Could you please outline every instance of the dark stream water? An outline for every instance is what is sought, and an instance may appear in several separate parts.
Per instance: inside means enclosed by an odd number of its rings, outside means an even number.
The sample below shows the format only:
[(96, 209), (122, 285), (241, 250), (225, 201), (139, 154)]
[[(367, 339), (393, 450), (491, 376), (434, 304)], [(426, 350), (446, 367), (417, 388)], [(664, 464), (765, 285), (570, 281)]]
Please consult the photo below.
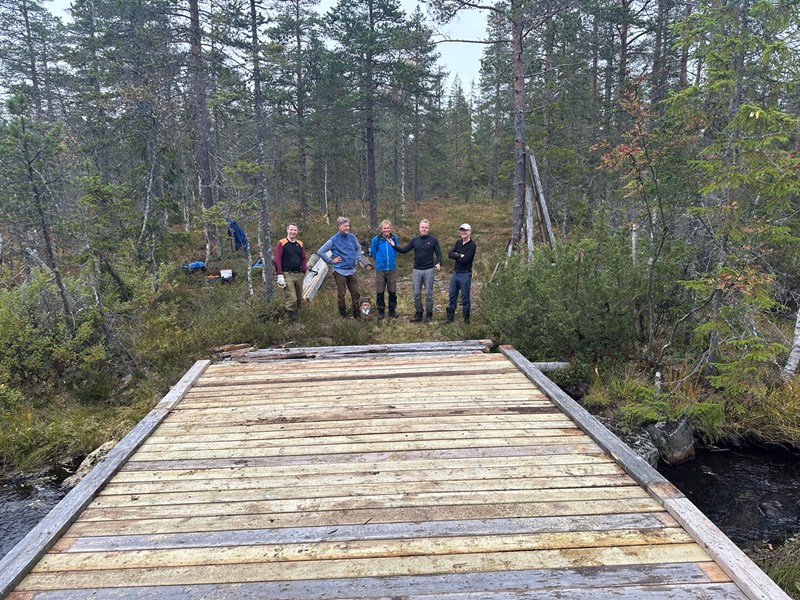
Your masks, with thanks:
[(0, 558), (6, 555), (60, 500), (66, 493), (48, 479), (41, 479), (34, 482), (0, 482)]
[[(800, 454), (751, 448), (744, 450), (734, 449), (699, 452), (696, 459), (675, 467), (663, 467), (659, 470), (727, 535), (740, 547), (747, 548), (758, 542), (779, 543), (800, 531)], [(64, 492), (50, 480), (42, 479), (32, 483), (0, 483), (0, 558), (4, 555), (36, 525), (63, 496)]]
[(661, 467), (660, 472), (686, 495), (701, 511), (741, 548), (747, 548), (758, 542), (780, 543), (800, 531), (800, 454), (787, 451), (748, 449), (707, 450), (699, 452), (696, 459), (675, 467)]

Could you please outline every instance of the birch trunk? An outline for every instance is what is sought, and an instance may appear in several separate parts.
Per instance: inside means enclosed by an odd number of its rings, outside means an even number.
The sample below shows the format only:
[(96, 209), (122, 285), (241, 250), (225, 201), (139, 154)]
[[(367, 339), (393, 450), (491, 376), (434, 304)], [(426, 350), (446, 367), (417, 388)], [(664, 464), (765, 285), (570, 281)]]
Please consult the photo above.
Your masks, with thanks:
[(798, 308), (795, 325), (792, 346), (785, 366), (781, 371), (781, 376), (784, 381), (787, 381), (794, 376), (800, 363), (800, 308)]

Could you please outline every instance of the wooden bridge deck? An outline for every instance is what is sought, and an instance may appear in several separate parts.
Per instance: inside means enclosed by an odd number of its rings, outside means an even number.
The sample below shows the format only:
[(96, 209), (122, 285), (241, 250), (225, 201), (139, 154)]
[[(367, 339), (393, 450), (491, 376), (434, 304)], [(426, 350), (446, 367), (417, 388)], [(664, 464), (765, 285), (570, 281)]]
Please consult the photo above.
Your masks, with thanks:
[(431, 344), (414, 353), (392, 352), (333, 360), (271, 360), (263, 353), (247, 363), (198, 363), (149, 416), (0, 565), (0, 593), (15, 599), (109, 598), (424, 599), (694, 599), (789, 598), (671, 486), (512, 349), (485, 355), (466, 345)]

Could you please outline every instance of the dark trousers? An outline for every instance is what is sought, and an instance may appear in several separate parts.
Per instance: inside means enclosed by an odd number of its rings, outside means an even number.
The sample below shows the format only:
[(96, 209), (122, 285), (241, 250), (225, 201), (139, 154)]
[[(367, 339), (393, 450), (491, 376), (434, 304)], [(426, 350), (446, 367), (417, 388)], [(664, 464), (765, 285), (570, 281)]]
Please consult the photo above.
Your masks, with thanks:
[(337, 296), (339, 313), (343, 316), (347, 316), (346, 297), (346, 291), (349, 290), (351, 298), (353, 315), (360, 315), (360, 295), (357, 274), (354, 273), (347, 276), (334, 272), (334, 277), (337, 288)]
[(382, 314), (386, 308), (385, 303), (384, 292), (388, 291), (389, 300), (388, 305), (390, 313), (394, 313), (396, 309), (397, 303), (396, 286), (397, 288), (397, 273), (395, 270), (389, 271), (378, 271), (376, 273), (376, 303), (378, 311)]
[(449, 287), (449, 301), (448, 310), (454, 312), (457, 305), (457, 300), (459, 292), (461, 293), (462, 310), (466, 313), (469, 313), (471, 309), (470, 294), (472, 274), (468, 272), (460, 273), (454, 272), (451, 277)]

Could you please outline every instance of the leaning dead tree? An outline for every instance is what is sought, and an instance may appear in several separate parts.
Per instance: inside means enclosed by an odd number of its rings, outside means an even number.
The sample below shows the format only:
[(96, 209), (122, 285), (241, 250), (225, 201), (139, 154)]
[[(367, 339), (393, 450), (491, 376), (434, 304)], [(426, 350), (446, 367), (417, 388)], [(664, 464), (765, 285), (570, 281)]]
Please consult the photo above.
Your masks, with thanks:
[[(527, 255), (529, 262), (533, 257), (536, 233), (538, 228), (539, 239), (542, 244), (548, 244), (551, 250), (555, 250), (555, 239), (548, 208), (534, 153), (531, 149), (526, 147), (526, 158), (528, 165), (527, 171), (529, 176), (525, 192), (525, 218), (523, 227), (528, 251)], [(513, 252), (513, 240), (507, 246), (507, 256)]]

